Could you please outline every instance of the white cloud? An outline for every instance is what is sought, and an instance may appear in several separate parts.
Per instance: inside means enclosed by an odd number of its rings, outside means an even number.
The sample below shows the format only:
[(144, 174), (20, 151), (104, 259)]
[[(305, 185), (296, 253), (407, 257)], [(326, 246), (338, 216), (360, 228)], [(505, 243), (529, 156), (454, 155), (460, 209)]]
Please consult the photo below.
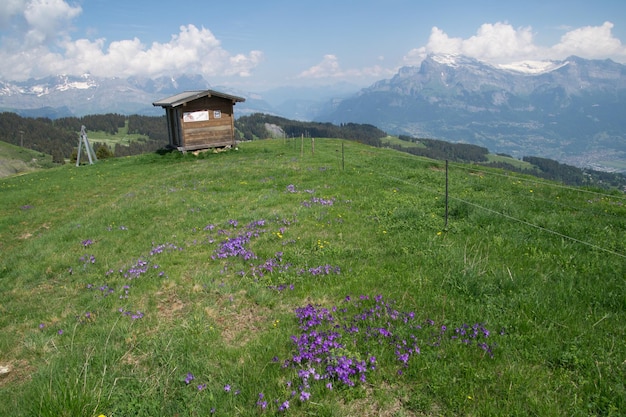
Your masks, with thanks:
[(326, 54), (323, 58), (321, 62), (300, 73), (297, 78), (304, 79), (344, 79), (348, 81), (353, 81), (357, 78), (366, 79), (379, 78), (393, 74), (393, 71), (377, 65), (359, 69), (342, 69), (336, 56), (332, 54)]
[(342, 73), (339, 64), (338, 60), (336, 56), (331, 54), (326, 54), (320, 63), (304, 71), (299, 74), (299, 78), (321, 78), (341, 76)]
[(513, 28), (509, 23), (498, 22), (494, 24), (482, 24), (476, 34), (466, 39), (448, 36), (443, 30), (433, 26), (427, 45), (409, 51), (403, 58), (403, 65), (418, 65), (429, 53), (447, 53), (460, 54), (497, 64), (526, 60), (563, 59), (571, 55), (576, 55), (587, 59), (606, 58), (611, 58), (619, 62), (626, 62), (626, 49), (619, 40), (612, 35), (611, 31), (613, 24), (607, 21), (601, 26), (589, 26), (575, 29), (571, 29), (562, 36), (558, 44), (547, 47), (537, 45), (534, 40), (534, 35), (530, 27)]
[(72, 7), (62, 0), (33, 0), (26, 3), (23, 15), (29, 28), (26, 37), (27, 45), (38, 45), (45, 42), (52, 41), (66, 34), (69, 23), (75, 18), (83, 12), (80, 6)]
[(25, 1), (9, 0), (12, 4), (4, 3), (0, 8), (0, 20), (21, 20), (26, 27), (21, 31), (13, 31), (11, 37), (6, 36), (1, 39), (0, 58), (0, 77), (12, 80), (22, 80), (32, 77), (40, 77), (52, 74), (77, 74), (88, 73), (101, 76), (128, 76), (135, 75), (148, 76), (175, 75), (183, 73), (198, 73), (209, 77), (232, 76), (248, 77), (252, 71), (264, 59), (261, 51), (251, 51), (247, 54), (232, 54), (221, 46), (220, 42), (210, 30), (192, 25), (181, 26), (179, 33), (173, 35), (169, 42), (146, 45), (137, 38), (110, 42), (105, 39), (71, 39), (67, 30), (71, 21), (81, 14), (81, 7), (72, 7), (62, 0), (35, 0)]
[(0, 4), (0, 29), (4, 29), (14, 16), (21, 14), (24, 9), (27, 2), (26, 0), (3, 0)]
[(551, 48), (555, 55), (561, 57), (566, 57), (572, 55), (576, 55), (587, 58), (605, 58), (612, 57), (619, 61), (626, 61), (626, 48), (619, 39), (612, 36), (611, 29), (615, 26), (610, 22), (606, 22), (601, 26), (587, 26), (572, 30), (562, 36), (559, 43)]

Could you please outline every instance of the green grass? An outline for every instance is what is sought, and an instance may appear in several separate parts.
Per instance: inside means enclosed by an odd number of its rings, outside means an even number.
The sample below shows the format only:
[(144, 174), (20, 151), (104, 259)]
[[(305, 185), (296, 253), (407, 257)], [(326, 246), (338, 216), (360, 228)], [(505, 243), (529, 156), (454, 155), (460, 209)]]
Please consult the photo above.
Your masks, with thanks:
[(144, 141), (148, 140), (148, 136), (137, 134), (128, 134), (128, 120), (126, 120), (124, 127), (119, 128), (117, 133), (115, 135), (102, 131), (89, 131), (86, 133), (91, 144), (99, 143), (103, 143), (112, 148), (117, 144), (126, 145), (126, 146), (133, 142), (140, 141)]
[[(532, 169), (533, 165), (527, 162), (522, 161), (511, 157), (494, 154), (487, 154), (488, 162), (501, 162), (506, 163), (518, 168), (523, 169)], [(426, 146), (419, 142), (406, 141), (394, 136), (388, 136), (382, 139), (383, 145), (388, 146), (399, 146), (403, 148), (423, 148)]]
[(9, 176), (31, 172), (43, 168), (48, 168), (52, 166), (52, 156), (35, 151), (10, 144), (0, 141), (0, 178)]
[(493, 154), (487, 154), (488, 162), (500, 162), (507, 163), (518, 168), (523, 169), (529, 169), (529, 170), (533, 169), (533, 165), (528, 162), (522, 161), (511, 157)]
[(426, 148), (422, 143), (416, 142), (406, 141), (394, 136), (388, 136), (382, 139), (382, 143), (387, 146), (395, 145), (400, 146), (404, 148)]
[[(626, 414), (626, 332), (626, 211), (624, 195), (565, 187), (541, 180), (463, 164), (450, 164), (448, 222), (445, 228), (445, 170), (441, 162), (346, 142), (343, 170), (340, 140), (316, 139), (314, 156), (307, 140), (266, 140), (242, 144), (239, 149), (221, 153), (148, 155), (104, 160), (89, 166), (65, 166), (0, 180), (0, 364), (11, 371), (0, 378), (0, 416), (114, 416), (273, 415), (285, 400), (291, 401), (286, 415), (480, 416), (619, 415)], [(345, 347), (333, 352), (363, 359), (376, 355), (376, 370), (368, 369), (366, 381), (349, 388), (338, 381), (310, 381), (306, 388), (294, 368), (281, 366), (296, 350), (290, 336), (302, 334), (294, 309), (311, 305), (332, 310), (337, 324), (354, 325), (349, 312), (372, 305), (375, 295), (382, 295), (401, 314), (413, 312), (415, 319), (406, 323), (390, 314), (358, 323), (359, 333), (341, 333)], [(487, 339), (493, 358), (477, 345), (452, 338), (456, 328), (479, 323), (492, 332)], [(245, 246), (256, 258), (216, 257), (225, 241), (252, 231)], [(405, 368), (396, 353), (414, 335), (421, 354), (412, 354)], [(366, 337), (368, 322), (370, 329), (391, 328), (399, 340)], [(313, 274), (306, 271), (326, 264), (341, 273)], [(257, 404), (261, 392), (268, 403), (265, 412)], [(281, 264), (271, 273), (261, 267), (272, 262)], [(299, 400), (302, 391), (312, 394), (308, 401)]]

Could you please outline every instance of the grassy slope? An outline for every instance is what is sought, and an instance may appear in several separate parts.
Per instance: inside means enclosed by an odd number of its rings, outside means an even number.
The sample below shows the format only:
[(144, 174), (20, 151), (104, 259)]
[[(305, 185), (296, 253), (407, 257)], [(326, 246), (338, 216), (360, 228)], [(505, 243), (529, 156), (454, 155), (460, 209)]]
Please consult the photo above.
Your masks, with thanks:
[(132, 142), (139, 141), (144, 141), (148, 139), (145, 135), (133, 134), (128, 134), (128, 120), (126, 120), (124, 127), (118, 129), (118, 132), (114, 135), (101, 131), (88, 131), (87, 134), (90, 144), (99, 143), (103, 143), (112, 148), (117, 144), (128, 145)]
[(52, 163), (52, 157), (39, 152), (19, 147), (0, 141), (0, 178), (33, 171), (45, 167), (49, 167)]
[[(419, 340), (422, 353), (411, 357), (407, 369), (379, 346), (350, 345), (348, 349), (368, 356), (373, 349), (381, 359), (365, 384), (329, 390), (320, 384), (313, 386), (311, 402), (292, 399), (288, 413), (328, 415), (620, 415), (626, 413), (624, 322), (626, 318), (626, 210), (623, 196), (597, 194), (492, 170), (451, 163), (449, 223), (444, 231), (443, 164), (387, 150), (346, 143), (345, 170), (341, 170), (340, 141), (316, 139), (315, 155), (295, 141), (261, 141), (243, 144), (239, 150), (196, 158), (174, 154), (109, 160), (82, 167), (66, 166), (0, 181), (0, 331), (0, 365), (9, 365), (13, 371), (0, 379), (0, 415), (207, 415), (213, 407), (218, 415), (258, 415), (258, 392), (264, 392), (271, 410), (290, 395), (286, 383), (296, 377), (271, 359), (288, 357), (294, 348), (289, 336), (299, 332), (293, 309), (312, 303), (331, 308), (349, 294), (381, 294), (398, 308), (452, 329), (464, 324), (483, 323), (493, 332), (489, 343), (497, 343), (492, 359), (480, 349), (447, 339), (434, 345), (429, 337)], [(267, 223), (249, 245), (257, 259), (211, 259), (222, 240), (246, 229), (244, 225), (263, 219)], [(253, 276), (252, 267), (275, 257), (278, 251), (293, 267), (289, 271)], [(293, 271), (327, 264), (341, 268), (340, 275), (300, 275)], [(142, 264), (140, 258), (150, 267), (135, 280), (124, 278)], [(183, 380), (190, 371), (196, 378), (189, 386)], [(293, 289), (273, 290), (279, 284), (293, 284)], [(241, 393), (225, 392), (226, 383)], [(134, 320), (126, 312), (144, 315)], [(195, 383), (208, 386), (200, 392)]]
[[(532, 169), (533, 165), (529, 163), (510, 157), (493, 154), (488, 154), (487, 157), (489, 162), (500, 162), (507, 163), (518, 168), (525, 169)], [(425, 146), (418, 142), (412, 142), (403, 140), (397, 137), (392, 136), (388, 136), (382, 139), (382, 143), (387, 146), (398, 146), (406, 148), (424, 148)]]
[(423, 143), (406, 141), (394, 136), (388, 136), (382, 139), (382, 143), (387, 146), (391, 146), (394, 145), (403, 147), (408, 148), (416, 147), (419, 148), (424, 148), (426, 147), (422, 144)]

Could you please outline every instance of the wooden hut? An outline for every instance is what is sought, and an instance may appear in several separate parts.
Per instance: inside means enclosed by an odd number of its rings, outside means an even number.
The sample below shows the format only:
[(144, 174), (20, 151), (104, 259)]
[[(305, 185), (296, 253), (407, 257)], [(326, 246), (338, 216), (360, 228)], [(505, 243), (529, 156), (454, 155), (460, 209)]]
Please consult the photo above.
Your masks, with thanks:
[(170, 147), (175, 148), (181, 151), (195, 150), (235, 145), (234, 124), (234, 105), (238, 102), (245, 102), (244, 98), (226, 94), (211, 90), (188, 91), (154, 102), (153, 105), (162, 107), (166, 110), (166, 114)]

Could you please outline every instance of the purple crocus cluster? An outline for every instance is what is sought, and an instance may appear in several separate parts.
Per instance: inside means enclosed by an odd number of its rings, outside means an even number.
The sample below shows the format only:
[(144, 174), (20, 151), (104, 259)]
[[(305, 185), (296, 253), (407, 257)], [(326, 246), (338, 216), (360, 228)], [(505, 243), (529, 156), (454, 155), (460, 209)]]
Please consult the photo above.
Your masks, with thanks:
[[(419, 322), (414, 311), (399, 311), (393, 301), (386, 301), (380, 294), (373, 298), (363, 295), (355, 298), (348, 296), (337, 306), (329, 308), (311, 304), (295, 309), (295, 316), (298, 321), (301, 332), (290, 337), (294, 347), (292, 355), (283, 361), (275, 357), (274, 362), (282, 363), (282, 368), (294, 372), (299, 382), (287, 402), (297, 396), (302, 403), (310, 400), (313, 384), (320, 383), (327, 389), (332, 389), (335, 383), (349, 388), (366, 381), (369, 373), (375, 371), (379, 366), (390, 365), (397, 367), (397, 375), (403, 375), (403, 369), (408, 368), (412, 357), (421, 353), (420, 344), (423, 348), (440, 347), (457, 340), (464, 344), (477, 346), (493, 358), (493, 345), (486, 344), (491, 332), (482, 324), (460, 325), (451, 333), (446, 325), (437, 326), (431, 318)], [(286, 410), (285, 403), (277, 399), (275, 403), (280, 411)], [(381, 363), (372, 351), (389, 359)]]
[(83, 264), (84, 267), (88, 265), (89, 264), (95, 264), (96, 260), (95, 256), (92, 254), (86, 254), (82, 256), (79, 259)]
[(232, 257), (240, 257), (245, 260), (256, 259), (256, 255), (246, 247), (252, 236), (253, 232), (247, 232), (232, 238), (229, 238), (222, 242), (216, 250), (212, 258), (215, 259), (222, 259)]
[[(454, 333), (451, 337), (451, 339), (458, 339), (463, 343), (468, 345), (474, 343), (480, 348), (484, 350), (490, 357), (494, 357), (492, 347), (483, 340), (488, 339), (491, 333), (482, 323), (478, 323), (471, 325), (466, 323), (454, 329)], [(505, 334), (504, 333), (503, 329), (500, 334), (501, 335)]]
[(297, 275), (302, 275), (307, 273), (314, 276), (336, 274), (340, 274), (341, 270), (340, 267), (334, 266), (327, 264), (322, 265), (315, 267), (311, 267), (307, 269), (300, 269)]
[[(119, 269), (119, 275), (129, 280), (137, 279), (149, 272), (151, 270), (156, 270), (161, 269), (159, 265), (151, 262), (143, 258), (139, 258), (133, 265), (126, 269)], [(178, 251), (183, 249), (169, 243), (157, 245), (153, 243), (153, 247), (150, 253), (150, 259), (166, 251)], [(114, 293), (115, 289), (107, 284), (99, 285), (87, 284), (86, 288), (92, 290), (99, 290), (100, 294), (105, 297)], [(118, 311), (125, 316), (129, 316), (133, 321), (144, 317), (144, 313), (140, 311), (131, 311), (124, 308), (119, 308)], [(130, 285), (122, 285), (119, 297), (121, 299), (128, 299), (131, 287)], [(92, 255), (85, 255), (79, 259), (84, 262), (86, 266), (89, 263), (95, 263), (95, 257)], [(113, 270), (109, 270), (105, 273), (107, 277), (115, 273)], [(91, 241), (82, 241), (83, 246), (89, 246)], [(164, 271), (159, 271), (157, 275), (161, 277), (165, 276)]]
[(335, 200), (334, 198), (326, 199), (318, 197), (311, 197), (309, 200), (302, 202), (302, 206), (305, 207), (311, 207), (314, 205), (331, 206), (334, 204)]
[(87, 283), (86, 288), (92, 290), (99, 290), (102, 296), (105, 297), (115, 292), (114, 288), (110, 287), (109, 286), (105, 284), (100, 286), (97, 286), (92, 284), (88, 284)]
[(268, 259), (264, 262), (258, 265), (253, 265), (251, 268), (252, 275), (256, 277), (262, 277), (268, 274), (286, 272), (290, 268), (291, 264), (283, 262), (283, 252), (276, 252), (274, 257)]
[(134, 320), (140, 319), (144, 317), (144, 313), (139, 311), (132, 312), (132, 311), (125, 310), (124, 308), (119, 308), (118, 311), (125, 316), (127, 316)]
[(155, 255), (160, 254), (166, 251), (182, 251), (183, 249), (171, 243), (157, 244), (153, 243), (153, 246), (150, 252), (150, 256), (154, 256)]
[[(118, 273), (128, 280), (137, 279), (146, 274), (151, 270), (156, 270), (160, 269), (160, 265), (151, 262), (150, 260), (140, 257), (135, 263), (126, 269), (120, 269)], [(178, 251), (182, 251), (183, 249), (171, 243), (157, 244), (153, 243), (152, 248), (149, 253), (149, 257), (152, 258), (165, 252)], [(159, 277), (164, 277), (166, 274), (162, 270), (158, 274)], [(114, 273), (113, 269), (106, 272), (107, 277), (108, 276)]]
[[(228, 221), (229, 229), (218, 229), (213, 223), (203, 227), (204, 231), (212, 232), (216, 231), (217, 236), (225, 236), (211, 256), (212, 260), (238, 258), (244, 261), (258, 260), (257, 254), (249, 248), (251, 241), (267, 231), (268, 222), (262, 219), (250, 222), (241, 228), (237, 220), (232, 219)], [(293, 265), (283, 259), (284, 252), (280, 251), (258, 264), (250, 263), (246, 266), (246, 270), (239, 271), (239, 275), (243, 276), (248, 273), (257, 280), (267, 275), (284, 273), (291, 269)], [(318, 276), (334, 274), (340, 274), (341, 268), (328, 264), (294, 270), (294, 274), (300, 276), (308, 274), (314, 276)], [(286, 232), (286, 227), (281, 226), (277, 234), (281, 235)], [(214, 242), (213, 236), (209, 236), (206, 240), (210, 243)], [(283, 220), (282, 225), (290, 225), (291, 221)]]
[[(262, 219), (248, 223), (245, 227), (246, 230), (236, 236), (227, 238), (221, 242), (213, 254), (212, 259), (223, 259), (233, 257), (239, 257), (246, 261), (257, 258), (256, 254), (247, 248), (247, 246), (251, 239), (257, 237), (264, 232), (265, 220)], [(237, 229), (238, 225), (238, 220), (231, 219), (227, 222), (233, 229)], [(218, 235), (230, 235), (230, 231), (226, 230), (218, 230)], [(216, 227), (212, 225), (208, 225), (203, 229), (211, 231)]]

